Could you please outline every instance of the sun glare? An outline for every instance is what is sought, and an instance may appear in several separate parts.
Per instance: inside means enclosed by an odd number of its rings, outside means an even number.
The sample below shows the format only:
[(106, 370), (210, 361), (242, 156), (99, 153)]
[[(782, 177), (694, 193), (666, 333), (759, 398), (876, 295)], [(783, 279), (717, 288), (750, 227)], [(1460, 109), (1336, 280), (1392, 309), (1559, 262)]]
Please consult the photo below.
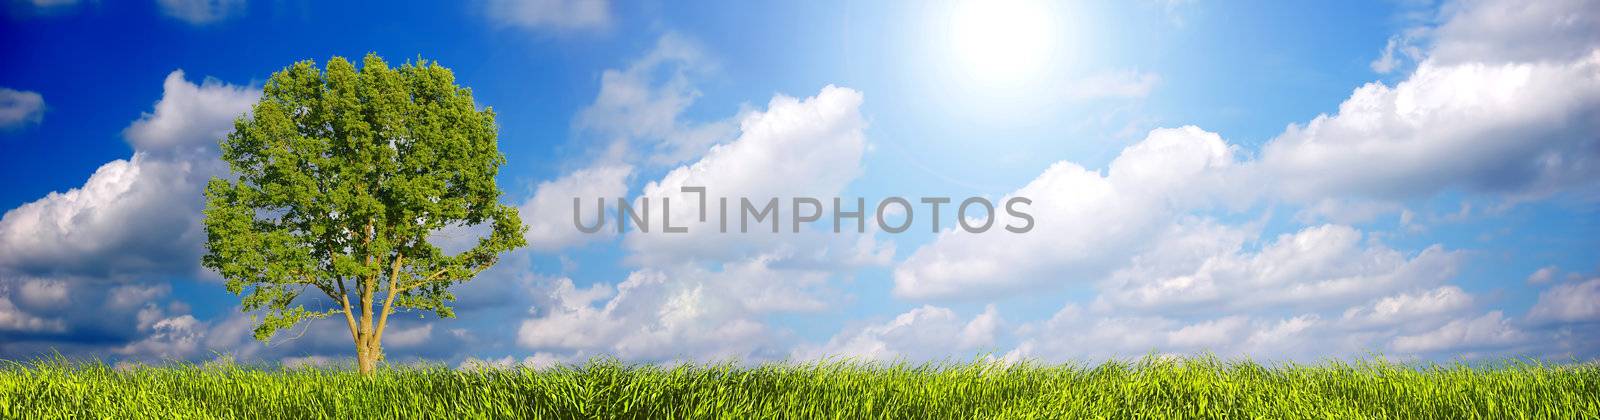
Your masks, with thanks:
[(986, 85), (1003, 86), (1015, 86), (1026, 85), (1044, 72), (1056, 52), (1051, 11), (1036, 0), (992, 0), (988, 1), (964, 1), (955, 5), (947, 21), (951, 52), (971, 78)]

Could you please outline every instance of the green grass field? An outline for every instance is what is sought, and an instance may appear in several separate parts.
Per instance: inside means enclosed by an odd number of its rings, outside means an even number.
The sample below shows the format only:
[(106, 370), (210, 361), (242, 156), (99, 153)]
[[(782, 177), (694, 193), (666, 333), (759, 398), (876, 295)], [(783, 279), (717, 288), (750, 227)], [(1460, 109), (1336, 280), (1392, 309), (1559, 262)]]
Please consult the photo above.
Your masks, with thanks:
[(0, 375), (0, 414), (6, 418), (644, 418), (1172, 418), (1291, 419), (1378, 418), (1439, 419), (1600, 418), (1600, 365), (1554, 365), (1514, 362), (1471, 365), (1403, 365), (1378, 361), (1269, 366), (1204, 357), (1081, 365), (954, 363), (925, 365), (841, 363), (658, 366), (599, 361), (580, 366), (541, 369), (452, 369), (440, 367), (390, 367), (368, 378), (346, 369), (309, 368), (281, 369), (227, 365), (142, 367), (118, 370), (101, 364), (73, 364), (57, 360), (27, 363), (5, 362)]

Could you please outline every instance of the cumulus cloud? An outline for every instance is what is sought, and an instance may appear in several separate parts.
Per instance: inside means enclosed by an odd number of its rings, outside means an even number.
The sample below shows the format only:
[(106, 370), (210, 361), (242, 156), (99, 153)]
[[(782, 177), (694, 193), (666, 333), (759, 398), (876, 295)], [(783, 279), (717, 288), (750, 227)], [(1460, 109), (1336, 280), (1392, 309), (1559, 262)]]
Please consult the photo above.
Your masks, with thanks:
[[(1028, 235), (945, 233), (914, 252), (894, 269), (895, 294), (909, 298), (975, 298), (1058, 284), (1096, 284), (1099, 292), (1089, 310), (1095, 314), (1136, 312), (1150, 316), (1074, 317), (1076, 328), (1108, 328), (1132, 347), (1162, 345), (1181, 348), (1202, 343), (1216, 331), (1258, 331), (1274, 321), (1254, 315), (1263, 310), (1311, 310), (1304, 322), (1340, 331), (1382, 329), (1347, 338), (1367, 345), (1392, 341), (1391, 348), (1418, 352), (1470, 347), (1522, 337), (1523, 332), (1492, 330), (1499, 320), (1452, 326), (1459, 332), (1437, 337), (1394, 338), (1395, 331), (1423, 332), (1408, 326), (1444, 321), (1468, 309), (1474, 300), (1460, 288), (1443, 284), (1455, 275), (1463, 256), (1436, 245), (1411, 254), (1395, 250), (1347, 225), (1321, 225), (1282, 235), (1253, 251), (1258, 234), (1255, 226), (1225, 226), (1193, 213), (1268, 200), (1306, 205), (1295, 219), (1305, 223), (1328, 218), (1356, 224), (1404, 208), (1394, 200), (1429, 196), (1454, 187), (1523, 199), (1590, 187), (1600, 150), (1592, 116), (1600, 106), (1600, 55), (1586, 33), (1578, 35), (1562, 22), (1548, 35), (1577, 39), (1580, 54), (1537, 53), (1538, 58), (1515, 54), (1464, 36), (1467, 18), (1505, 4), (1468, 3), (1452, 6), (1439, 30), (1415, 31), (1390, 46), (1394, 54), (1416, 54), (1422, 61), (1410, 76), (1393, 86), (1375, 82), (1359, 89), (1334, 113), (1288, 129), (1265, 146), (1259, 158), (1240, 160), (1218, 136), (1199, 129), (1158, 130), (1114, 159), (1105, 174), (1060, 161), (1011, 196), (1030, 197), (1039, 226)], [(1571, 19), (1591, 9), (1592, 3), (1556, 2), (1514, 11), (1520, 16), (1503, 23)], [(1127, 324), (1183, 333), (1169, 336), (1119, 333)], [(1217, 308), (1233, 313), (1196, 324), (1186, 317)], [(1463, 52), (1447, 59), (1441, 51), (1478, 51), (1472, 60)], [(1432, 44), (1426, 49), (1408, 43), (1424, 37)], [(1026, 346), (1047, 346), (1047, 340), (1032, 340)], [(1330, 310), (1349, 307), (1343, 317)]]
[(1591, 179), (1600, 173), (1600, 126), (1592, 116), (1600, 112), (1600, 36), (1593, 29), (1600, 14), (1600, 1), (1568, 0), (1532, 3), (1507, 0), (1465, 0), (1442, 6), (1438, 25), (1410, 29), (1391, 41), (1380, 69), (1390, 68), (1397, 50), (1420, 62), (1410, 75), (1393, 86), (1376, 82), (1360, 87), (1332, 115), (1322, 115), (1305, 124), (1295, 124), (1263, 147), (1261, 167), (1286, 195), (1302, 199), (1349, 196), (1389, 200), (1428, 196), (1452, 188), (1503, 194), (1514, 199), (1534, 198), (1574, 188), (1592, 188)]
[(158, 320), (144, 329), (151, 332), (143, 338), (120, 348), (115, 352), (125, 355), (137, 355), (149, 358), (172, 360), (182, 360), (195, 354), (198, 350), (203, 333), (200, 321), (188, 314)]
[(1362, 232), (1346, 226), (1322, 225), (1281, 236), (1255, 253), (1241, 253), (1238, 242), (1232, 243), (1233, 249), (1213, 254), (1204, 253), (1205, 247), (1189, 248), (1193, 252), (1187, 262), (1139, 255), (1130, 266), (1119, 270), (1111, 276), (1096, 303), (1122, 309), (1175, 311), (1229, 309), (1238, 310), (1271, 307), (1318, 308), (1364, 300), (1397, 290), (1440, 283), (1454, 276), (1461, 256), (1437, 246), (1428, 248), (1413, 257), (1377, 244), (1364, 244)]
[(198, 225), (200, 183), (220, 169), (216, 163), (182, 160), (164, 160), (139, 151), (132, 159), (112, 161), (100, 167), (83, 186), (63, 192), (53, 192), (45, 197), (10, 210), (0, 219), (0, 267), (27, 273), (105, 276), (158, 272), (173, 272), (198, 266), (199, 243), (203, 237)]
[(1556, 276), (1559, 270), (1556, 266), (1546, 266), (1537, 270), (1526, 279), (1526, 282), (1533, 285), (1549, 283)]
[[(584, 233), (578, 230), (573, 221), (573, 200), (578, 198), (586, 211), (582, 214), (585, 226), (594, 225), (596, 211), (607, 213), (605, 217), (614, 218), (613, 209), (617, 199), (626, 197), (628, 177), (633, 173), (633, 167), (625, 164), (595, 166), (574, 171), (555, 180), (542, 182), (537, 186), (534, 195), (518, 208), (528, 228), (526, 235), (529, 248), (542, 251), (552, 251), (614, 236), (615, 229), (607, 229), (593, 233)], [(596, 210), (596, 201), (603, 199), (605, 204), (600, 210)]]
[[(994, 305), (987, 306), (984, 311), (968, 320), (964, 320), (950, 309), (931, 305), (925, 305), (900, 314), (886, 322), (866, 325), (839, 333), (820, 347), (802, 347), (795, 350), (794, 358), (801, 360), (829, 358), (842, 358), (864, 361), (923, 361), (949, 358), (954, 361), (965, 361), (967, 357), (977, 356), (980, 351), (993, 350), (1004, 324)], [(973, 354), (961, 354), (965, 351)]]
[(1540, 294), (1539, 299), (1530, 310), (1528, 316), (1530, 321), (1545, 323), (1552, 322), (1585, 322), (1600, 321), (1600, 277), (1581, 282), (1558, 284)]
[(253, 90), (209, 80), (198, 86), (185, 80), (180, 70), (165, 78), (163, 98), (155, 108), (123, 131), (136, 153), (129, 159), (112, 161), (101, 166), (81, 187), (54, 193), (7, 211), (0, 219), (0, 269), (25, 273), (105, 277), (157, 272), (173, 273), (196, 269), (202, 236), (198, 221), (203, 202), (198, 191), (213, 175), (225, 173), (227, 168), (215, 157), (216, 142), (231, 128), (232, 119), (246, 111), (258, 93)]
[(714, 66), (698, 44), (685, 37), (669, 32), (660, 37), (651, 51), (620, 69), (605, 70), (601, 75), (600, 89), (593, 103), (580, 112), (575, 121), (576, 127), (585, 134), (597, 136), (609, 145), (602, 159), (658, 165), (672, 165), (700, 156), (712, 145), (733, 139), (737, 128), (732, 121), (725, 120), (700, 123), (685, 121), (682, 116), (702, 94), (694, 87), (693, 80), (712, 71)]
[(1442, 319), (1456, 315), (1471, 307), (1474, 301), (1472, 296), (1456, 286), (1446, 285), (1429, 290), (1412, 293), (1403, 293), (1378, 299), (1368, 304), (1347, 309), (1341, 318), (1345, 326), (1361, 328), (1399, 326), (1421, 323), (1425, 319)]
[(1425, 37), (1428, 32), (1427, 28), (1412, 28), (1401, 33), (1390, 37), (1380, 57), (1372, 62), (1369, 66), (1377, 73), (1389, 73), (1401, 67), (1407, 61), (1415, 62), (1420, 61), (1424, 54), (1421, 47), (1417, 45), (1419, 38)]
[(1559, 0), (1535, 2), (1508, 0), (1460, 0), (1441, 6), (1439, 20), (1444, 23), (1431, 30), (1434, 41), (1429, 56), (1444, 65), (1471, 62), (1496, 62), (1581, 61), (1600, 45), (1600, 32), (1593, 29), (1600, 26), (1600, 0)]
[(43, 97), (39, 93), (30, 91), (21, 91), (9, 88), (0, 87), (0, 130), (13, 129), (32, 124), (37, 124), (42, 121), (45, 108)]
[[(195, 360), (216, 356), (230, 360), (277, 363), (290, 367), (310, 365), (350, 365), (353, 361), (353, 344), (341, 318), (315, 320), (281, 333), (266, 343), (255, 340), (251, 333), (257, 321), (254, 314), (241, 312), (239, 307), (230, 308), (226, 314), (210, 320), (201, 320), (188, 313), (185, 308), (170, 309), (146, 305), (137, 315), (139, 322), (136, 335), (128, 339), (126, 344), (111, 348), (107, 353), (116, 355), (125, 361), (160, 362), (175, 360)], [(452, 320), (425, 320), (414, 317), (392, 317), (384, 338), (385, 361), (400, 364), (427, 359), (437, 360), (458, 357), (462, 354), (485, 349), (456, 334), (443, 332), (440, 324)]]
[(1395, 351), (1410, 353), (1427, 353), (1445, 351), (1460, 352), (1469, 352), (1499, 349), (1524, 343), (1530, 339), (1530, 335), (1514, 327), (1509, 319), (1505, 317), (1501, 311), (1493, 311), (1476, 318), (1454, 320), (1435, 330), (1419, 334), (1396, 337), (1391, 346)]
[(1338, 354), (1338, 350), (1319, 340), (1314, 340), (1328, 323), (1313, 313), (1279, 318), (1233, 315), (1190, 321), (1169, 317), (1145, 315), (1094, 315), (1074, 305), (1068, 305), (1047, 320), (1025, 324), (1016, 331), (1023, 338), (1004, 358), (1012, 361), (1025, 359), (1052, 362), (1087, 359), (1093, 361), (1134, 357), (1152, 353), (1163, 354), (1196, 354), (1208, 352), (1226, 357), (1250, 356), (1262, 359), (1306, 358), (1322, 355)]
[[(1098, 280), (1149, 244), (1184, 209), (1211, 201), (1228, 201), (1226, 186), (1235, 166), (1234, 147), (1225, 144), (1218, 135), (1192, 127), (1153, 130), (1146, 139), (1124, 150), (1111, 164), (1106, 176), (1068, 161), (1057, 162), (1030, 183), (997, 201), (1003, 203), (1013, 197), (1026, 197), (1034, 201), (1028, 209), (1038, 223), (1030, 233), (1018, 234), (998, 229), (976, 234), (953, 228), (940, 233), (933, 242), (918, 249), (894, 269), (895, 294), (905, 297), (920, 298), (990, 295), (1038, 285), (1086, 283)], [(1024, 225), (1006, 213), (997, 213), (996, 225)]]
[[(671, 33), (659, 37), (652, 50), (621, 68), (602, 72), (600, 89), (593, 103), (583, 109), (573, 121), (581, 136), (595, 136), (603, 146), (591, 160), (578, 169), (538, 185), (533, 196), (521, 205), (522, 214), (529, 225), (528, 237), (532, 250), (554, 251), (615, 236), (615, 200), (627, 196), (629, 179), (641, 166), (647, 169), (698, 158), (713, 145), (734, 139), (736, 128), (730, 121), (700, 123), (687, 121), (681, 116), (701, 94), (690, 81), (712, 68), (699, 46), (687, 38)], [(582, 233), (572, 224), (573, 198), (581, 198), (586, 210), (595, 211), (596, 199), (605, 199), (602, 214), (611, 221), (610, 228), (591, 234)], [(585, 212), (587, 224), (595, 223), (594, 213)]]
[[(104, 279), (77, 277), (40, 278), (0, 273), (0, 337), (6, 344), (0, 346), (0, 357), (25, 358), (54, 350), (70, 355), (86, 352), (94, 354), (109, 350), (125, 356), (150, 356), (156, 359), (162, 358), (161, 351), (146, 354), (145, 350), (157, 350), (154, 344), (132, 347), (125, 346), (163, 332), (173, 337), (186, 334), (179, 330), (188, 329), (187, 321), (176, 321), (160, 324), (165, 319), (187, 316), (188, 306), (170, 299), (170, 286), (164, 283), (147, 285), (131, 284), (110, 286)], [(168, 352), (164, 355), (176, 357), (176, 353)]]
[[(1543, 295), (1524, 321), (1476, 307), (1486, 303), (1448, 281), (1456, 275), (1464, 255), (1435, 244), (1410, 253), (1388, 247), (1379, 236), (1344, 224), (1313, 225), (1262, 239), (1264, 220), (1232, 226), (1195, 212), (1282, 200), (1306, 206), (1295, 219), (1357, 223), (1405, 208), (1396, 202), (1455, 188), (1530, 198), (1583, 186), (1594, 169), (1596, 126), (1582, 117), (1595, 113), (1600, 59), (1589, 39), (1556, 21), (1548, 35), (1572, 39), (1585, 50), (1514, 51), (1456, 30), (1502, 2), (1449, 5), (1439, 27), (1408, 32), (1388, 45), (1391, 71), (1405, 57), (1418, 65), (1397, 84), (1372, 83), (1356, 90), (1337, 112), (1285, 130), (1251, 160), (1216, 135), (1194, 127), (1155, 130), (1099, 171), (1061, 161), (1006, 197), (1030, 196), (1038, 225), (1030, 234), (943, 232), (894, 268), (894, 294), (908, 299), (983, 298), (1066, 283), (1089, 285), (1098, 293), (1084, 308), (1071, 302), (1050, 318), (1010, 326), (992, 305), (968, 319), (947, 308), (925, 304), (883, 322), (855, 323), (817, 345), (802, 345), (768, 320), (774, 313), (822, 311), (838, 298), (827, 288), (830, 271), (786, 266), (805, 234), (770, 242), (761, 235), (628, 234), (623, 243), (635, 268), (624, 281), (579, 287), (566, 278), (541, 282), (532, 312), (518, 330), (517, 345), (535, 353), (520, 363), (554, 363), (602, 353), (637, 360), (851, 356), (868, 359), (937, 359), (958, 351), (1002, 348), (1015, 337), (1006, 357), (1055, 360), (1205, 351), (1273, 359), (1310, 360), (1381, 352), (1430, 356), (1521, 351), (1548, 337), (1577, 347), (1570, 353), (1592, 353), (1583, 335), (1560, 329), (1596, 317), (1578, 303), (1595, 301), (1592, 282), (1557, 285)], [(807, 100), (778, 97), (763, 111), (745, 112), (730, 140), (672, 141), (693, 126), (679, 118), (699, 94), (686, 81), (699, 56), (664, 39), (655, 52), (628, 68), (604, 74), (601, 93), (576, 126), (612, 140), (611, 161), (665, 163), (694, 160), (644, 187), (640, 197), (673, 199), (672, 225), (714, 233), (715, 213), (704, 223), (679, 186), (706, 186), (713, 194), (771, 196), (838, 194), (860, 173), (860, 93), (832, 87)], [(1140, 97), (1161, 80), (1151, 73), (1110, 73), (1083, 94), (1095, 97)], [(1556, 2), (1508, 12), (1505, 24), (1587, 10), (1591, 3)], [(519, 363), (510, 357), (481, 363)]]
[[(573, 123), (581, 135), (599, 137), (605, 145), (593, 161), (557, 179), (542, 183), (522, 208), (530, 223), (529, 238), (533, 248), (548, 251), (614, 237), (618, 223), (614, 200), (627, 194), (629, 177), (640, 170), (686, 162), (645, 187), (633, 204), (641, 210), (648, 200), (653, 207), (647, 219), (654, 228), (650, 234), (629, 234), (625, 240), (629, 263), (642, 266), (663, 266), (686, 260), (715, 263), (774, 257), (816, 265), (830, 260), (844, 265), (883, 264), (892, 254), (892, 244), (878, 243), (870, 234), (822, 235), (811, 232), (780, 238), (775, 235), (720, 235), (715, 205), (720, 197), (731, 197), (731, 216), (737, 219), (741, 196), (763, 203), (766, 198), (804, 196), (828, 198), (838, 194), (860, 173), (860, 162), (866, 148), (864, 118), (860, 115), (861, 94), (851, 89), (828, 86), (809, 99), (776, 95), (763, 111), (741, 111), (738, 117), (706, 123), (689, 121), (682, 116), (701, 94), (691, 82), (714, 67), (695, 42), (669, 32), (648, 52), (623, 68), (603, 72), (600, 89), (593, 103), (581, 111)], [(581, 198), (585, 223), (594, 224), (597, 210), (607, 220), (603, 232), (581, 234), (572, 224), (572, 198)], [(661, 234), (665, 212), (663, 198), (672, 202), (671, 226), (688, 226), (689, 234)], [(708, 208), (701, 209), (698, 195), (680, 192), (682, 186), (706, 187)], [(597, 208), (594, 199), (607, 198), (604, 208)]]
[(1600, 141), (1592, 135), (1600, 128), (1591, 116), (1600, 111), (1600, 49), (1575, 62), (1466, 63), (1448, 66), (1425, 60), (1410, 77), (1393, 87), (1374, 82), (1357, 89), (1336, 114), (1320, 116), (1305, 125), (1294, 125), (1263, 147), (1261, 165), (1287, 196), (1302, 199), (1335, 196), (1350, 196), (1391, 199), (1430, 195), (1451, 187), (1519, 195), (1535, 195), (1586, 184), (1600, 166)]
[[(1578, 345), (1593, 338), (1561, 328), (1528, 330), (1499, 310), (1470, 314), (1480, 302), (1460, 287), (1448, 284), (1463, 263), (1464, 254), (1434, 244), (1414, 253), (1396, 250), (1356, 228), (1340, 224), (1314, 225), (1261, 242), (1260, 223), (1221, 224), (1207, 210), (1245, 208), (1258, 202), (1298, 204), (1297, 222), (1312, 223), (1320, 219), (1358, 224), (1405, 208), (1403, 199), (1427, 198), (1452, 189), (1522, 200), (1591, 188), (1600, 152), (1599, 128), (1588, 116), (1600, 112), (1600, 53), (1592, 31), (1577, 29), (1594, 16), (1594, 2), (1551, 2), (1529, 7), (1516, 2), (1468, 2), (1446, 6), (1439, 26), (1409, 31), (1391, 41), (1379, 70), (1390, 70), (1406, 57), (1420, 63), (1398, 84), (1371, 83), (1356, 90), (1335, 113), (1292, 126), (1266, 144), (1258, 158), (1241, 160), (1220, 137), (1196, 128), (1158, 130), (1114, 159), (1104, 173), (1061, 161), (1010, 195), (1031, 197), (1039, 224), (1029, 235), (943, 233), (899, 264), (894, 270), (895, 295), (914, 299), (999, 297), (1056, 284), (1092, 284), (1097, 293), (1086, 308), (1071, 303), (1047, 321), (1021, 323), (1015, 334), (1020, 340), (1008, 357), (1114, 357), (1153, 351), (1184, 353), (1203, 350), (1261, 357), (1359, 356), (1373, 350), (1416, 355), (1489, 354), (1528, 350), (1537, 337)], [(1592, 320), (1590, 282), (1554, 285), (1525, 317), (1533, 325), (1565, 325)], [(1523, 37), (1552, 37), (1556, 46), (1519, 50)], [(1541, 270), (1529, 282), (1548, 283), (1554, 270)], [(1592, 349), (1568, 348), (1568, 354), (1592, 353)]]
[(537, 352), (520, 360), (512, 356), (506, 356), (496, 359), (483, 359), (475, 357), (467, 357), (458, 365), (458, 369), (467, 370), (490, 369), (502, 369), (518, 367), (526, 367), (536, 369), (542, 369), (558, 365), (582, 363), (582, 360), (574, 360), (549, 353)]
[(6, 311), (18, 330), (33, 330), (32, 334), (1, 333), (11, 342), (3, 352), (18, 355), (52, 346), (67, 351), (123, 342), (116, 352), (129, 357), (177, 357), (194, 352), (202, 323), (188, 314), (187, 305), (170, 298), (171, 287), (164, 276), (197, 274), (203, 233), (199, 226), (201, 184), (214, 175), (225, 173), (226, 167), (216, 159), (215, 142), (226, 133), (234, 117), (245, 112), (258, 93), (254, 90), (209, 80), (198, 85), (186, 81), (179, 70), (166, 77), (163, 96), (154, 108), (123, 131), (135, 151), (131, 158), (112, 161), (101, 166), (82, 186), (49, 195), (7, 211), (0, 219), (0, 287), (5, 290)]
[[(460, 290), (464, 311), (515, 311), (515, 334), (489, 334), (504, 327), (398, 320), (386, 338), (395, 355), (461, 357), (463, 347), (517, 352), (510, 357), (465, 360), (461, 366), (552, 365), (604, 354), (640, 361), (852, 357), (874, 360), (930, 360), (998, 349), (1009, 359), (1092, 359), (1204, 351), (1269, 359), (1361, 356), (1370, 351), (1434, 356), (1536, 350), (1546, 338), (1574, 354), (1593, 354), (1594, 337), (1572, 329), (1599, 318), (1600, 280), (1554, 284), (1523, 317), (1510, 316), (1449, 282), (1465, 257), (1435, 244), (1413, 252), (1393, 249), (1380, 236), (1348, 225), (1404, 209), (1398, 202), (1456, 188), (1524, 198), (1590, 186), (1600, 148), (1594, 138), (1600, 67), (1593, 26), (1594, 2), (1557, 0), (1523, 7), (1509, 2), (1470, 1), (1446, 6), (1439, 24), (1392, 39), (1375, 70), (1394, 70), (1407, 58), (1418, 66), (1396, 84), (1371, 83), (1356, 90), (1335, 113), (1289, 127), (1252, 160), (1213, 133), (1194, 127), (1155, 130), (1099, 171), (1063, 160), (1003, 198), (1029, 196), (1037, 224), (1031, 234), (944, 232), (893, 268), (894, 295), (907, 299), (979, 299), (1074, 284), (1090, 288), (1094, 297), (1065, 305), (1046, 320), (1001, 320), (996, 304), (966, 316), (944, 306), (922, 305), (878, 322), (853, 321), (822, 343), (804, 344), (774, 318), (834, 309), (855, 298), (834, 288), (833, 280), (857, 265), (886, 264), (895, 250), (872, 235), (792, 234), (718, 234), (716, 207), (701, 222), (696, 197), (678, 186), (705, 186), (711, 199), (841, 195), (861, 173), (866, 141), (861, 92), (830, 86), (806, 99), (777, 95), (765, 108), (705, 124), (682, 117), (701, 95), (690, 82), (712, 68), (695, 45), (669, 34), (647, 56), (601, 75), (600, 93), (573, 123), (579, 135), (599, 137), (606, 146), (594, 161), (538, 186), (521, 206), (535, 250), (553, 251), (615, 236), (577, 233), (570, 224), (572, 198), (626, 197), (632, 176), (672, 168), (640, 191), (633, 201), (652, 200), (652, 228), (661, 229), (660, 198), (672, 199), (671, 226), (689, 226), (690, 234), (628, 234), (622, 242), (628, 274), (618, 281), (591, 283), (533, 275), (528, 253), (519, 253)], [(217, 348), (242, 357), (319, 364), (347, 358), (350, 344), (340, 325), (320, 322), (271, 346), (250, 341), (248, 314), (198, 320), (154, 274), (191, 272), (198, 252), (198, 183), (221, 170), (209, 148), (256, 93), (211, 80), (195, 85), (174, 72), (156, 108), (124, 131), (136, 154), (107, 164), (81, 187), (23, 205), (0, 218), (0, 356), (29, 354), (50, 346), (111, 351), (132, 359), (192, 358)], [(605, 28), (611, 19), (608, 2), (493, 2), (503, 23), (552, 30)], [(1262, 237), (1271, 216), (1235, 225), (1206, 210), (1240, 208), (1281, 199), (1303, 206), (1295, 221), (1335, 220)], [(1129, 71), (1091, 75), (1074, 94), (1086, 98), (1142, 97), (1161, 81), (1156, 74)], [(1539, 271), (1528, 282), (1552, 284), (1554, 272)], [(1019, 222), (1002, 213), (996, 225)], [(1527, 47), (1526, 38), (1552, 41)]]
[(0, 332), (10, 332), (31, 333), (42, 332), (59, 333), (65, 331), (65, 323), (59, 319), (46, 319), (24, 312), (13, 303), (8, 296), (0, 296)]
[(188, 81), (181, 69), (168, 74), (163, 82), (163, 98), (155, 104), (153, 112), (145, 113), (122, 132), (135, 150), (150, 151), (189, 148), (215, 148), (219, 141), (232, 131), (234, 119), (247, 111), (259, 96), (258, 90), (242, 86), (229, 85), (216, 79), (206, 78), (198, 85)]
[[(659, 229), (647, 234), (634, 231), (625, 237), (625, 246), (634, 253), (633, 259), (645, 263), (668, 262), (699, 259), (730, 260), (786, 250), (797, 253), (796, 244), (807, 242), (794, 234), (789, 216), (779, 216), (779, 233), (773, 234), (769, 225), (740, 234), (739, 217), (743, 198), (760, 207), (776, 197), (780, 202), (779, 215), (790, 214), (791, 197), (815, 197), (826, 201), (838, 196), (861, 172), (861, 159), (866, 150), (865, 121), (859, 110), (864, 97), (857, 91), (829, 85), (813, 97), (801, 99), (780, 95), (773, 98), (764, 112), (749, 112), (741, 119), (738, 139), (712, 148), (696, 162), (675, 169), (643, 188), (640, 200), (649, 199), (658, 207), (654, 224), (660, 224), (662, 198), (672, 203), (671, 226), (685, 226), (687, 233), (663, 234)], [(728, 198), (728, 233), (722, 233), (721, 198)], [(700, 207), (700, 194), (681, 192), (686, 187), (705, 187), (705, 208)]]
[(1396, 295), (1349, 309), (1345, 318), (1312, 312), (1296, 312), (1279, 316), (1256, 313), (1234, 313), (1193, 319), (1160, 315), (1100, 314), (1070, 304), (1046, 321), (1025, 323), (1015, 331), (1022, 340), (1003, 358), (1010, 360), (1030, 359), (1046, 361), (1126, 359), (1146, 354), (1177, 355), (1214, 354), (1225, 357), (1247, 357), (1258, 360), (1317, 362), (1331, 358), (1366, 358), (1374, 352), (1399, 357), (1477, 356), (1529, 350), (1530, 340), (1540, 335), (1519, 329), (1498, 310), (1475, 317), (1463, 315), (1459, 296), (1445, 288), (1427, 292)]
[[(827, 284), (846, 267), (887, 263), (893, 245), (878, 243), (871, 234), (826, 235), (819, 232), (777, 235), (718, 234), (718, 209), (706, 208), (708, 218), (701, 222), (699, 196), (681, 192), (680, 186), (706, 187), (708, 204), (714, 207), (720, 197), (731, 197), (736, 219), (740, 196), (760, 200), (773, 197), (836, 196), (860, 174), (860, 162), (866, 148), (860, 92), (830, 85), (809, 99), (776, 95), (764, 110), (744, 110), (735, 118), (700, 124), (681, 116), (700, 95), (691, 82), (712, 68), (695, 43), (669, 33), (648, 53), (621, 69), (605, 71), (594, 103), (580, 112), (574, 123), (580, 135), (598, 137), (605, 146), (590, 164), (540, 186), (523, 208), (533, 246), (547, 251), (614, 237), (618, 221), (614, 199), (627, 196), (629, 178), (642, 168), (678, 165), (644, 187), (631, 203), (639, 211), (649, 202), (648, 235), (631, 226), (623, 242), (624, 262), (634, 267), (623, 281), (593, 283), (580, 288), (567, 278), (529, 280), (534, 295), (531, 311), (518, 330), (516, 345), (541, 356), (537, 364), (577, 361), (599, 353), (638, 360), (772, 359), (786, 356), (793, 341), (790, 332), (768, 324), (774, 314), (818, 311), (843, 298)], [(595, 223), (596, 199), (606, 198), (604, 232), (581, 234), (572, 224), (572, 199), (580, 197), (586, 226)], [(662, 233), (666, 217), (674, 227), (686, 226), (689, 233)], [(476, 361), (480, 364), (512, 364), (516, 358)], [(663, 199), (671, 201), (671, 215), (665, 213)]]
[(391, 348), (402, 349), (419, 346), (425, 343), (432, 338), (434, 329), (434, 324), (424, 324), (408, 328), (396, 328), (384, 332), (384, 346)]
[(575, 287), (570, 279), (560, 278), (543, 285), (544, 297), (534, 305), (535, 315), (521, 323), (516, 341), (522, 347), (576, 359), (595, 354), (605, 354), (632, 360), (667, 361), (671, 360), (770, 359), (780, 358), (789, 343), (784, 333), (766, 324), (766, 315), (787, 312), (813, 312), (828, 307), (827, 273), (776, 269), (759, 260), (726, 265), (721, 271), (685, 266), (667, 269), (643, 269), (634, 272), (614, 287), (603, 283), (584, 288)]
[(196, 25), (210, 24), (243, 14), (246, 8), (246, 0), (156, 0), (164, 15)]
[(550, 31), (579, 31), (605, 29), (611, 25), (612, 20), (610, 0), (488, 0), (487, 11), (491, 19), (498, 24)]

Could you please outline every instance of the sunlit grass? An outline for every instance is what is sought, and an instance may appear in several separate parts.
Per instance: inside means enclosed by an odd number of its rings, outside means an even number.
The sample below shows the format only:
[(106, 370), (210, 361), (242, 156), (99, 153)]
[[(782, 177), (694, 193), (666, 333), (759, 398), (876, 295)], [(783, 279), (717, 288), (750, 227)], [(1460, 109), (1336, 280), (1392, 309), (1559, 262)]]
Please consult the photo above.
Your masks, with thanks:
[(0, 417), (9, 418), (630, 418), (1202, 418), (1277, 419), (1374, 418), (1441, 419), (1600, 418), (1600, 368), (1592, 364), (1545, 364), (1519, 361), (1485, 364), (1411, 365), (1377, 361), (1271, 365), (1200, 357), (1183, 359), (1147, 358), (1137, 361), (1074, 365), (969, 363), (895, 364), (840, 362), (658, 366), (599, 360), (578, 366), (503, 369), (396, 366), (367, 377), (341, 368), (273, 368), (226, 364), (117, 368), (98, 363), (71, 363), (60, 359), (0, 364)]

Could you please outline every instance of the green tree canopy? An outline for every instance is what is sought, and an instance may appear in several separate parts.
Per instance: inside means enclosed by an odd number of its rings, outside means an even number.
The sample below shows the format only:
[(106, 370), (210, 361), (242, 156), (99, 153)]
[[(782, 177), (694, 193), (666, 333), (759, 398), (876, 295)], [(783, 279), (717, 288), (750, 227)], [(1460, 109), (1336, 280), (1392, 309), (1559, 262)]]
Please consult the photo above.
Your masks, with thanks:
[[(377, 54), (367, 54), (359, 70), (342, 57), (333, 57), (322, 72), (308, 59), (273, 74), (250, 113), (237, 119), (234, 131), (221, 141), (222, 159), (229, 163), (235, 179), (214, 179), (207, 185), (205, 219), (208, 251), (202, 263), (222, 275), (230, 292), (242, 295), (242, 310), (262, 313), (254, 337), (265, 342), (277, 332), (304, 321), (342, 314), (355, 344), (360, 370), (370, 372), (382, 357), (381, 338), (391, 312), (415, 309), (453, 318), (451, 286), (468, 280), (495, 263), (500, 255), (525, 244), (523, 225), (515, 208), (498, 203), (502, 193), (494, 179), (505, 158), (497, 149), (497, 131), (493, 109), (478, 110), (469, 89), (456, 85), (452, 71), (426, 59), (391, 69)], [(487, 226), (490, 230), (469, 250), (451, 256), (428, 240), (431, 233), (454, 226)]]

